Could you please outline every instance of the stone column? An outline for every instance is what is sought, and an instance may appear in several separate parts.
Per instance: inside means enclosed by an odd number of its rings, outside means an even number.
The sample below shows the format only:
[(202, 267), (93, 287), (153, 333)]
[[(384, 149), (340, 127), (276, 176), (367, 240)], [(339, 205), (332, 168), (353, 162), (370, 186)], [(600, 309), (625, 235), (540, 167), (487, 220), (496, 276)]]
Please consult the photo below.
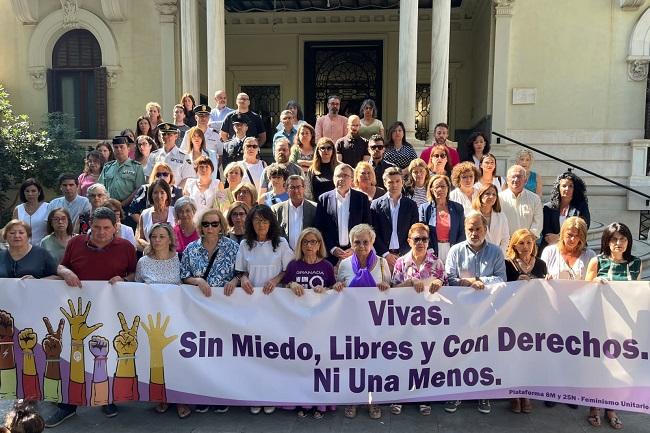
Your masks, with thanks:
[(509, 80), (508, 73), (509, 69), (510, 41), (511, 20), (513, 12), (513, 5), (515, 0), (493, 0), (495, 4), (494, 58), (493, 77), (492, 127), (493, 130), (507, 135), (507, 112), (509, 105)]
[(173, 108), (178, 99), (176, 92), (175, 59), (177, 54), (175, 40), (175, 27), (177, 8), (177, 0), (155, 0), (155, 6), (159, 13), (160, 23), (161, 55), (160, 54), (161, 68), (162, 99), (160, 102), (162, 109), (161, 115), (165, 119), (170, 119), (173, 113)]
[(225, 89), (226, 84), (225, 73), (225, 13), (224, 0), (206, 0), (206, 6), (207, 28), (207, 53), (208, 75), (208, 97), (211, 101), (215, 92), (220, 89)]
[(429, 118), (429, 138), (433, 137), (435, 125), (440, 122), (448, 123), (448, 93), (449, 71), (450, 30), (451, 8), (451, 2), (447, 0), (433, 0), (432, 9), (432, 30), (431, 53), (430, 103)]
[(399, 38), (399, 51), (398, 70), (399, 74), (398, 87), (397, 114), (398, 119), (404, 123), (406, 130), (406, 139), (412, 143), (415, 139), (415, 115), (416, 93), (417, 65), (417, 38), (418, 16), (418, 0), (401, 0), (400, 5)]
[(180, 6), (181, 10), (181, 24), (180, 28), (181, 36), (182, 60), (181, 64), (183, 93), (188, 92), (192, 94), (198, 102), (200, 96), (199, 81), (199, 70), (198, 47), (197, 33), (198, 29), (198, 2), (194, 0), (181, 0)]

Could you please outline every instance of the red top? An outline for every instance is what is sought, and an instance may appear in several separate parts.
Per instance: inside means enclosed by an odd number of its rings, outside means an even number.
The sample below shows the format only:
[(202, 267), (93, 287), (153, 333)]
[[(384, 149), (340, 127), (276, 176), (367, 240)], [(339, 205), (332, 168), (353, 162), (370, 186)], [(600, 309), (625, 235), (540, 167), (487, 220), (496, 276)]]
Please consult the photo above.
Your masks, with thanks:
[(129, 241), (121, 238), (114, 238), (112, 242), (102, 249), (88, 245), (89, 235), (78, 235), (70, 240), (65, 251), (61, 264), (75, 273), (80, 280), (92, 280), (107, 281), (116, 276), (124, 277), (131, 273), (135, 273), (137, 261), (135, 249)]
[(450, 216), (449, 212), (442, 213), (437, 210), (436, 221), (436, 236), (439, 242), (449, 242), (450, 236), (449, 237), (450, 229)]
[[(450, 159), (450, 163), (452, 167), (460, 162), (460, 158), (457, 150), (448, 146), (446, 146), (448, 154)], [(429, 146), (422, 151), (419, 157), (428, 164), (433, 146)]]

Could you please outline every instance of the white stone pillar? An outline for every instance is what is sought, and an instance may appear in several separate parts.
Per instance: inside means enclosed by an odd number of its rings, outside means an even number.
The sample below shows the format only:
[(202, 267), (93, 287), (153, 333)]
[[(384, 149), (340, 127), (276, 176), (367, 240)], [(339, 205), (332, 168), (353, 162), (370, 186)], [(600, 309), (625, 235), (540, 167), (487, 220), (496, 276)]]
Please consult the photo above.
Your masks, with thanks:
[(513, 12), (513, 5), (515, 0), (494, 0), (495, 6), (494, 58), (493, 75), (492, 129), (503, 134), (507, 134), (507, 113), (509, 105), (509, 79), (508, 74), (509, 68), (511, 20)]
[(206, 6), (207, 28), (207, 53), (208, 75), (208, 97), (211, 101), (215, 92), (220, 89), (225, 89), (226, 85), (225, 72), (225, 11), (224, 0), (206, 0)]
[(197, 41), (198, 25), (198, 1), (194, 0), (181, 0), (180, 6), (181, 10), (181, 24), (180, 29), (181, 37), (182, 59), (181, 65), (182, 71), (182, 92), (189, 92), (195, 97), (197, 104), (200, 96), (199, 81), (198, 39)]
[(159, 13), (160, 23), (161, 55), (160, 53), (161, 69), (162, 100), (160, 102), (162, 108), (161, 117), (169, 120), (173, 112), (173, 106), (177, 103), (175, 66), (176, 50), (175, 26), (177, 10), (177, 0), (155, 0), (155, 6)]
[(398, 70), (399, 74), (398, 87), (397, 118), (404, 123), (406, 130), (406, 139), (412, 143), (415, 139), (415, 115), (416, 93), (417, 67), (417, 38), (418, 16), (418, 0), (400, 0), (399, 43), (399, 51)]
[(451, 2), (448, 0), (433, 0), (432, 9), (432, 17), (431, 66), (430, 89), (429, 130), (429, 137), (433, 137), (435, 125), (440, 122), (448, 123), (448, 93), (449, 71), (450, 30), (451, 8)]

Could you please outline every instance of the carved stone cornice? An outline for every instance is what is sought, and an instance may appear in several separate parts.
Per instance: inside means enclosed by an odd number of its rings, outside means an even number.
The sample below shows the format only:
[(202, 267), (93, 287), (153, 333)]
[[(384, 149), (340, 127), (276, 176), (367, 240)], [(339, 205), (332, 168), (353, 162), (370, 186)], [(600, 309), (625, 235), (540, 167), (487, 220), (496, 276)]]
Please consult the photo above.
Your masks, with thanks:
[(514, 4), (515, 0), (493, 0), (495, 5), (495, 14), (497, 18), (502, 17), (511, 17), (513, 14)]
[(127, 12), (127, 5), (125, 0), (101, 0), (101, 5), (103, 14), (108, 21), (115, 22), (122, 22), (126, 21), (128, 17)]
[(107, 87), (110, 88), (114, 88), (117, 84), (117, 80), (118, 74), (122, 71), (121, 67), (117, 66), (106, 66), (107, 76), (106, 74), (107, 83)]
[(38, 0), (11, 0), (11, 3), (14, 14), (18, 20), (20, 22), (24, 25), (32, 25), (37, 24), (39, 20), (38, 7)]
[(627, 60), (628, 64), (628, 78), (633, 81), (646, 81), (648, 78), (648, 73), (650, 61), (650, 56), (628, 56)]
[(645, 0), (619, 0), (620, 6), (621, 9), (631, 11), (637, 10), (641, 7), (642, 7), (645, 2)]
[(154, 4), (156, 9), (160, 15), (176, 15), (177, 11), (178, 11), (177, 0), (154, 0)]
[(46, 67), (28, 67), (28, 73), (32, 82), (33, 87), (36, 89), (43, 89), (46, 85)]

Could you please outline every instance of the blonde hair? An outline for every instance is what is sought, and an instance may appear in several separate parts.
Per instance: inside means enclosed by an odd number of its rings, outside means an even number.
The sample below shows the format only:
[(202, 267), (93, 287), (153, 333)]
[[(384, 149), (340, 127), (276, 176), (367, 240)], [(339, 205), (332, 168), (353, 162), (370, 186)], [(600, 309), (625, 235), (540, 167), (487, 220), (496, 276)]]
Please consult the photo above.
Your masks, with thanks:
[(152, 170), (148, 180), (149, 184), (153, 184), (157, 179), (156, 175), (161, 168), (163, 168), (168, 172), (170, 173), (169, 180), (168, 184), (173, 185), (174, 183), (174, 176), (172, 168), (167, 163), (163, 162), (157, 162), (154, 166)]
[[(166, 231), (170, 241), (169, 247), (169, 251), (172, 252), (176, 251), (176, 237), (171, 225), (168, 223), (155, 223), (149, 231), (148, 236), (149, 240), (154, 230), (161, 228)], [(149, 256), (153, 253), (153, 249), (150, 244), (144, 248), (143, 254)]]
[(451, 180), (452, 184), (456, 187), (460, 187), (460, 179), (461, 175), (467, 172), (471, 172), (474, 177), (474, 182), (478, 181), (481, 177), (479, 171), (473, 163), (466, 161), (455, 165), (452, 170), (451, 176)]
[(581, 254), (587, 245), (587, 233), (588, 229), (586, 223), (581, 217), (574, 216), (566, 219), (560, 228), (559, 239), (557, 244), (557, 248), (560, 253), (564, 253), (568, 252), (564, 243), (564, 237), (567, 231), (573, 228), (577, 229), (580, 237), (579, 241), (578, 250)]
[(196, 221), (195, 225), (201, 237), (203, 237), (203, 228), (201, 224), (206, 216), (213, 215), (217, 215), (219, 219), (220, 223), (220, 234), (223, 235), (227, 233), (229, 226), (226, 219), (221, 211), (215, 208), (211, 208), (204, 211), (199, 214), (195, 217)]
[(302, 242), (305, 237), (310, 234), (316, 237), (319, 242), (319, 247), (316, 253), (318, 258), (324, 259), (327, 255), (324, 240), (321, 233), (318, 229), (312, 227), (308, 227), (303, 230), (300, 235), (297, 241), (295, 252), (295, 260), (302, 260), (304, 256), (302, 250)]
[(368, 169), (371, 185), (375, 186), (377, 182), (376, 181), (376, 175), (372, 166), (369, 162), (365, 161), (360, 161), (356, 166), (353, 173), (353, 185), (358, 188), (361, 173), (364, 169)]
[(451, 182), (449, 178), (445, 175), (437, 174), (430, 178), (427, 187), (427, 200), (432, 203), (434, 200), (433, 192), (432, 191), (434, 182), (439, 179), (443, 179), (447, 185), (447, 189), (446, 200), (449, 201), (449, 196), (451, 189)]
[(2, 230), (2, 238), (5, 242), (6, 240), (6, 236), (5, 238), (6, 233), (10, 230), (15, 226), (22, 226), (26, 232), (28, 236), (30, 239), (32, 235), (32, 231), (30, 225), (23, 221), (19, 219), (11, 219), (5, 226)]
[(533, 247), (532, 256), (536, 257), (538, 251), (535, 234), (528, 229), (524, 228), (515, 231), (512, 235), (508, 246), (506, 251), (505, 258), (510, 260), (514, 260), (519, 257), (515, 247), (516, 244), (530, 236), (533, 241)]
[(496, 196), (496, 200), (492, 208), (493, 212), (501, 212), (501, 207), (499, 197), (499, 192), (497, 187), (493, 184), (489, 184), (481, 187), (477, 195), (473, 198), (472, 203), (472, 208), (475, 210), (480, 212), (482, 204), (482, 198), (489, 189), (494, 189)]

